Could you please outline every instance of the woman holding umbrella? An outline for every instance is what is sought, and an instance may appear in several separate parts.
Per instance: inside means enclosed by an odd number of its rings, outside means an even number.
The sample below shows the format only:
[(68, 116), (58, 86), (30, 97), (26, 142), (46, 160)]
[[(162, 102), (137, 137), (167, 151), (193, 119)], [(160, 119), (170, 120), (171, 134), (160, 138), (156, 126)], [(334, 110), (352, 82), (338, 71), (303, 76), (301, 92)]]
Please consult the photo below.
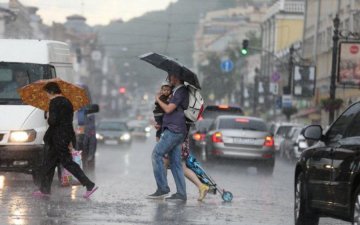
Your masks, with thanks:
[(47, 82), (43, 88), (50, 100), (49, 107), (49, 116), (48, 121), (49, 127), (45, 134), (44, 139), (45, 145), (49, 146), (44, 156), (44, 163), (42, 167), (40, 186), (40, 190), (33, 193), (34, 196), (49, 196), (51, 189), (51, 185), (56, 167), (59, 162), (80, 181), (81, 184), (86, 187), (86, 192), (82, 197), (87, 198), (98, 189), (95, 185), (84, 173), (78, 164), (73, 161), (70, 151), (72, 143), (75, 144), (75, 135), (72, 123), (74, 111), (73, 104), (67, 98), (63, 96), (59, 85), (55, 82)]

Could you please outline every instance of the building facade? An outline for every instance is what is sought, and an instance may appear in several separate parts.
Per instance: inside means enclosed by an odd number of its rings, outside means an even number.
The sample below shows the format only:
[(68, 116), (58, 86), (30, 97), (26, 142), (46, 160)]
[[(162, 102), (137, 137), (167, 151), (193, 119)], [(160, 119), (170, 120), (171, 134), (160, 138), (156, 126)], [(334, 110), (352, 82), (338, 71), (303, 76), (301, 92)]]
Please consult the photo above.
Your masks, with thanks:
[[(320, 118), (319, 122), (324, 126), (328, 124), (328, 112), (320, 108), (321, 99), (329, 98), (330, 80), (331, 76), (332, 60), (333, 36), (333, 20), (338, 13), (340, 20), (339, 30), (359, 32), (360, 28), (360, 11), (358, 10), (360, 6), (360, 1), (356, 0), (306, 0), (305, 9), (305, 19), (303, 41), (303, 49), (302, 56), (306, 59), (310, 60), (316, 67), (317, 80), (316, 81), (316, 94), (313, 102), (313, 106), (318, 108), (317, 115), (309, 115), (312, 116), (316, 116)], [(342, 107), (334, 113), (336, 117), (349, 104), (355, 101), (359, 100), (358, 90), (338, 86), (336, 89), (336, 98), (341, 98), (344, 102)]]
[(290, 1), (280, 0), (274, 3), (269, 9), (261, 25), (262, 39), (262, 50), (263, 48), (262, 57), (261, 73), (265, 76), (269, 76), (276, 70), (283, 70), (283, 72), (288, 74), (282, 74), (281, 80), (286, 83), (289, 75), (286, 63), (289, 61), (286, 58), (289, 52), (290, 46), (297, 42), (301, 41), (303, 34), (304, 4), (304, 0), (294, 0)]

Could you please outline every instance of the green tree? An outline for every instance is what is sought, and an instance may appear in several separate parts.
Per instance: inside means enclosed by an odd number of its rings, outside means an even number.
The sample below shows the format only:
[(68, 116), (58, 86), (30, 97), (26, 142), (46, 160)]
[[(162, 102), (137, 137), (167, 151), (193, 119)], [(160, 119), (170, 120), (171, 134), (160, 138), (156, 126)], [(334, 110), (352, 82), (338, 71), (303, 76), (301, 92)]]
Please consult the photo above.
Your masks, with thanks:
[[(220, 100), (226, 97), (230, 98), (231, 95), (235, 89), (237, 80), (238, 78), (236, 68), (237, 68), (236, 64), (239, 58), (239, 54), (236, 52), (240, 50), (236, 47), (234, 48), (229, 48), (225, 50), (224, 54), (220, 55), (216, 53), (208, 53), (207, 56), (208, 64), (205, 66), (200, 66), (200, 71), (204, 76), (202, 86), (202, 90), (204, 94), (206, 101), (210, 101), (209, 96), (214, 93), (215, 97), (215, 100)], [(225, 56), (234, 63), (234, 67), (232, 71), (228, 72), (221, 71), (221, 64), (223, 56)]]

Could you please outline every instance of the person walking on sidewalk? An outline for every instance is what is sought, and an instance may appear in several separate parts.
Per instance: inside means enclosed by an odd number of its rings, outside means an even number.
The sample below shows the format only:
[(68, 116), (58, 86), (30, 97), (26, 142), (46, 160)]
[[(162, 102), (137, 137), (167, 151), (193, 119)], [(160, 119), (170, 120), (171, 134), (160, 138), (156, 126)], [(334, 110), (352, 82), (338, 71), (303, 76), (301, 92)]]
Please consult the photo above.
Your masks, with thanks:
[(178, 200), (185, 201), (187, 200), (185, 179), (181, 161), (181, 146), (187, 133), (186, 121), (184, 111), (188, 107), (189, 101), (189, 95), (183, 81), (179, 78), (179, 74), (175, 72), (169, 72), (168, 78), (173, 87), (173, 92), (168, 104), (163, 103), (159, 98), (160, 94), (156, 95), (156, 101), (165, 112), (163, 119), (163, 125), (162, 123), (163, 132), (159, 141), (155, 146), (152, 155), (152, 161), (153, 171), (157, 186), (157, 190), (152, 194), (147, 197), (150, 198), (162, 198), (168, 195), (170, 191), (167, 180), (166, 171), (163, 160), (166, 153), (168, 155), (170, 162), (170, 168), (174, 178), (176, 185), (177, 192), (165, 200)]
[(45, 149), (44, 160), (42, 167), (40, 185), (40, 190), (33, 192), (33, 195), (38, 197), (49, 196), (51, 192), (51, 186), (54, 175), (55, 169), (59, 162), (71, 173), (77, 178), (82, 185), (86, 187), (86, 192), (82, 197), (87, 198), (98, 189), (95, 185), (84, 173), (78, 164), (73, 161), (70, 151), (71, 147), (76, 141), (74, 129), (72, 124), (73, 122), (73, 106), (71, 102), (61, 94), (61, 90), (59, 86), (56, 82), (50, 82), (45, 85), (43, 89), (47, 94), (50, 100), (48, 121), (49, 127), (44, 136), (45, 146), (49, 147)]

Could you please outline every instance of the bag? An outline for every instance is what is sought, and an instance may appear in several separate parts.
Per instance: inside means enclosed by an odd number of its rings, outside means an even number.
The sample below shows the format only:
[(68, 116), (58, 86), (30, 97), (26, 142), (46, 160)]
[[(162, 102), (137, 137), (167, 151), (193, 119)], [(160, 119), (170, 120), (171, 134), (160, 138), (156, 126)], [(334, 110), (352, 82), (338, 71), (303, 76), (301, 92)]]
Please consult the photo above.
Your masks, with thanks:
[(201, 116), (204, 108), (204, 101), (201, 95), (200, 90), (189, 84), (185, 85), (188, 91), (189, 95), (189, 103), (188, 108), (184, 110), (185, 117), (186, 117), (188, 121), (193, 122), (197, 121)]
[[(80, 184), (80, 182), (67, 170), (61, 165), (61, 186), (68, 186), (76, 184)], [(73, 161), (79, 164), (80, 168), (82, 168), (82, 151), (77, 151), (79, 150), (72, 149), (72, 151), (71, 152)]]

